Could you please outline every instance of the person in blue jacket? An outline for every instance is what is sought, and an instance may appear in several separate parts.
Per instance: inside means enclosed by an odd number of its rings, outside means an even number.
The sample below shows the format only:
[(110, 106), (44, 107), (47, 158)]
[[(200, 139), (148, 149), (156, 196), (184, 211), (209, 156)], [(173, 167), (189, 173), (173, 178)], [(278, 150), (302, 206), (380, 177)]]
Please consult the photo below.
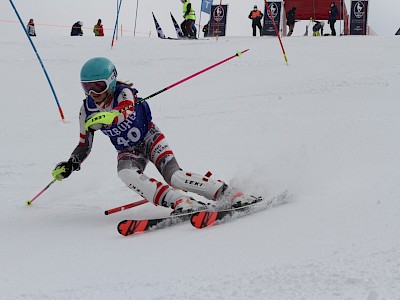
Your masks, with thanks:
[[(246, 195), (221, 181), (182, 170), (179, 165), (172, 150), (166, 140), (165, 136), (153, 121), (151, 111), (147, 102), (138, 97), (138, 91), (129, 83), (118, 81), (116, 67), (109, 59), (102, 57), (96, 57), (87, 61), (83, 66), (80, 73), (81, 84), (86, 96), (80, 110), (80, 128), (79, 143), (73, 151), (68, 161), (63, 161), (56, 165), (52, 173), (53, 177), (60, 181), (70, 176), (73, 171), (79, 171), (82, 164), (91, 151), (94, 136), (95, 132), (99, 130), (109, 138), (117, 152), (117, 166), (118, 176), (129, 188), (156, 205), (172, 208), (174, 214), (203, 210), (207, 208), (205, 204), (195, 200), (182, 191), (186, 191), (196, 193), (210, 200), (222, 201), (232, 206), (238, 206), (254, 202), (258, 198)], [(166, 184), (144, 174), (144, 170), (149, 161), (153, 163), (165, 180)]]

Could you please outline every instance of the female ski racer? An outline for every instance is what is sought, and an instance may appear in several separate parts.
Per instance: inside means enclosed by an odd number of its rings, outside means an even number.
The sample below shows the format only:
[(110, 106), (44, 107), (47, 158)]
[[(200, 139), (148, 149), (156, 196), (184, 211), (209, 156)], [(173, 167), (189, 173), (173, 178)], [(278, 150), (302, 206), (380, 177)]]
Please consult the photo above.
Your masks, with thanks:
[[(173, 209), (172, 214), (177, 214), (207, 209), (206, 204), (195, 200), (179, 190), (196, 193), (210, 200), (223, 201), (229, 205), (238, 206), (254, 202), (257, 198), (253, 196), (248, 196), (220, 181), (182, 170), (166, 140), (164, 135), (152, 120), (152, 116), (148, 103), (137, 97), (137, 90), (132, 88), (132, 84), (117, 81), (117, 72), (113, 63), (105, 57), (98, 57), (88, 60), (83, 66), (80, 73), (81, 84), (86, 96), (80, 109), (80, 138), (79, 143), (72, 153), (68, 161), (58, 163), (52, 173), (53, 177), (60, 181), (66, 178), (74, 171), (80, 170), (81, 165), (91, 151), (94, 134), (95, 130), (101, 130), (103, 134), (107, 135), (117, 151), (117, 169), (119, 178), (131, 189), (152, 203)], [(168, 184), (163, 183), (147, 176), (143, 172), (149, 160), (153, 163)]]

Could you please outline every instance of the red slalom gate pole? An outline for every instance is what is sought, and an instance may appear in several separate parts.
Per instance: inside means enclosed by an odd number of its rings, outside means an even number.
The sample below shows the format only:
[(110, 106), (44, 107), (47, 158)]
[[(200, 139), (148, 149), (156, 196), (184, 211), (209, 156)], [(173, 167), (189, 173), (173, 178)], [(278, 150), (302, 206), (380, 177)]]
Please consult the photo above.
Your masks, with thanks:
[(106, 216), (107, 215), (112, 214), (118, 212), (135, 207), (149, 202), (147, 201), (149, 200), (143, 199), (129, 204), (128, 204), (118, 207), (107, 210), (104, 212)]
[(270, 16), (268, 16), (271, 20), (273, 24), (275, 30), (283, 53), (286, 64), (288, 65), (288, 60), (286, 56), (285, 50), (280, 36), (279, 31), (276, 25), (273, 16), (272, 18), (272, 13), (271, 11), (267, 0), (264, 0), (266, 8), (267, 8), (268, 14)]

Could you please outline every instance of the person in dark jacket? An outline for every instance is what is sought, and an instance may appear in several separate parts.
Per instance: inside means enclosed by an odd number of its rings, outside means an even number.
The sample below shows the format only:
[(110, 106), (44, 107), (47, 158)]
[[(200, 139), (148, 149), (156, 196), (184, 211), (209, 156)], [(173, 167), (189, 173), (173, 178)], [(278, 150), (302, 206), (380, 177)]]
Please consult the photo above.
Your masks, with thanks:
[(73, 25), (71, 31), (71, 36), (82, 36), (83, 34), (82, 28), (83, 24), (81, 21), (79, 21), (74, 24)]
[(256, 5), (254, 5), (254, 7), (252, 11), (250, 13), (248, 17), (248, 18), (252, 20), (253, 36), (256, 36), (256, 28), (258, 27), (260, 32), (260, 36), (262, 36), (262, 29), (261, 20), (263, 16), (263, 13), (259, 10), (258, 9)]
[(323, 36), (324, 25), (325, 25), (324, 21), (315, 21), (315, 25), (313, 27), (313, 36)]
[(295, 25), (296, 20), (295, 19), (296, 7), (293, 7), (292, 9), (287, 12), (287, 26), (289, 26), (289, 29), (288, 36), (291, 36), (293, 32)]
[(209, 26), (210, 22), (208, 22), (208, 23), (204, 25), (202, 30), (204, 34), (204, 37), (208, 37), (209, 33)]
[(34, 21), (33, 19), (30, 19), (28, 25), (27, 23), (27, 28), (26, 28), (29, 35), (30, 36), (36, 36), (35, 30), (35, 26)]
[(335, 3), (336, 2), (332, 2), (331, 4), (331, 8), (329, 12), (329, 14), (328, 23), (330, 24), (331, 34), (331, 35), (336, 36), (335, 25), (335, 21), (336, 23), (337, 16), (339, 12), (338, 8)]

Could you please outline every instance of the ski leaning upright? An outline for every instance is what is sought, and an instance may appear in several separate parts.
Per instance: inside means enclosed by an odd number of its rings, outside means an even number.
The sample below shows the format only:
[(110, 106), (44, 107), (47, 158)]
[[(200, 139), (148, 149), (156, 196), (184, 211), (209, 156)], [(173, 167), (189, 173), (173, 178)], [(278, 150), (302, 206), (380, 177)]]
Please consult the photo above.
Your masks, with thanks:
[(287, 190), (280, 194), (268, 200), (264, 200), (261, 196), (257, 202), (247, 205), (235, 208), (231, 208), (222, 210), (212, 211), (203, 211), (194, 213), (191, 217), (191, 224), (195, 227), (199, 229), (218, 224), (227, 222), (234, 219), (267, 209), (282, 204), (286, 201), (287, 195)]

